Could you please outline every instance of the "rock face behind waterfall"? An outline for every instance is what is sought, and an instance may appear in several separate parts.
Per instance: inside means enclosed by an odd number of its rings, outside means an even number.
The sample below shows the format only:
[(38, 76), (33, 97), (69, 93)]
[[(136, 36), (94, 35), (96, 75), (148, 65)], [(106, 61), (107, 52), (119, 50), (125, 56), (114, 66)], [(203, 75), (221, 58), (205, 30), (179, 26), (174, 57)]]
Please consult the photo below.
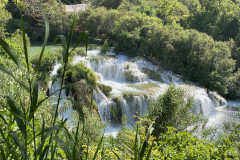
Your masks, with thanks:
[[(74, 99), (77, 102), (81, 105), (87, 105), (89, 104), (91, 100), (91, 95), (90, 97), (91, 91), (88, 86), (87, 86), (86, 82), (85, 80), (81, 80), (75, 83), (80, 83), (84, 85), (81, 85), (74, 86), (70, 88), (69, 92), (72, 92), (72, 95), (71, 95)], [(86, 85), (85, 85), (83, 84), (86, 84)]]

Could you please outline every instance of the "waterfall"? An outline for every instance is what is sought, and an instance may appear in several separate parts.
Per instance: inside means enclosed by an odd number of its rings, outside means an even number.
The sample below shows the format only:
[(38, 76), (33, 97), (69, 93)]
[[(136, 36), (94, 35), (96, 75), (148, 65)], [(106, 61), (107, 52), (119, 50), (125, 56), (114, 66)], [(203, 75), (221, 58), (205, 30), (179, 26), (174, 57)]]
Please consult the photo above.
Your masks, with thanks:
[(147, 113), (149, 102), (149, 98), (142, 95), (140, 96), (131, 96), (124, 98), (122, 96), (119, 100), (120, 102), (120, 106), (122, 110), (122, 116), (127, 116), (127, 124), (130, 125), (134, 125), (135, 121), (139, 118), (135, 117), (138, 116), (142, 117), (145, 113)]
[[(100, 78), (97, 82), (106, 85), (111, 86), (112, 90), (109, 96), (104, 95), (100, 89), (95, 89), (93, 96), (94, 100), (98, 106), (98, 111), (102, 122), (108, 124), (104, 132), (110, 134), (116, 134), (121, 126), (122, 117), (127, 116), (127, 127), (134, 125), (138, 117), (143, 117), (147, 112), (150, 99), (155, 100), (164, 93), (170, 84), (174, 83), (177, 87), (181, 87), (187, 94), (189, 96), (193, 98), (193, 111), (196, 115), (200, 114), (209, 119), (208, 125), (211, 126), (217, 122), (224, 123), (219, 120), (231, 119), (229, 117), (233, 116), (224, 107), (228, 105), (227, 101), (215, 92), (207, 93), (205, 89), (196, 86), (190, 82), (185, 82), (181, 80), (180, 76), (165, 70), (160, 67), (149, 62), (143, 58), (138, 57), (132, 58), (122, 55), (116, 55), (112, 52), (103, 56), (99, 50), (93, 50), (88, 52), (88, 56), (86, 57), (74, 56), (72, 64), (82, 63), (86, 64), (89, 68), (93, 69)], [(61, 115), (66, 118), (71, 118), (71, 107), (67, 107), (69, 108)], [(51, 93), (57, 90), (60, 86), (57, 80), (51, 87)], [(61, 66), (58, 62), (51, 73), (53, 78), (57, 70)], [(66, 97), (65, 90), (63, 90), (61, 97)], [(61, 107), (67, 101), (61, 100)], [(230, 116), (224, 113), (222, 112), (227, 112)], [(236, 104), (235, 102), (231, 104)]]
[(143, 115), (147, 112), (148, 108), (149, 98), (145, 96), (142, 95), (138, 96), (132, 96), (116, 98), (109, 99), (98, 89), (94, 91), (94, 99), (98, 106), (100, 117), (103, 122), (106, 122), (111, 125), (121, 124), (121, 119), (123, 116), (127, 116), (127, 122), (128, 126), (134, 125), (134, 124), (137, 119), (136, 115), (137, 116), (141, 116)]
[(211, 100), (209, 96), (204, 89), (200, 88), (197, 88), (197, 90), (191, 94), (193, 94), (193, 107), (194, 105), (193, 110), (195, 111), (193, 111), (196, 115), (200, 114), (205, 116), (206, 117), (210, 117), (210, 116), (215, 114), (215, 105), (213, 101)]
[(142, 82), (146, 80), (147, 76), (138, 69), (138, 65), (135, 63), (126, 61), (124, 56), (119, 57), (119, 59), (112, 58), (106, 59), (99, 59), (91, 60), (90, 65), (91, 63), (91, 68), (95, 70), (95, 71), (99, 73), (103, 76), (105, 80), (109, 80), (127, 82)]
[[(60, 92), (61, 91), (58, 91), (61, 87), (60, 83), (61, 79), (59, 78), (57, 78), (57, 71), (62, 65), (58, 62), (57, 62), (53, 69), (53, 70), (50, 74), (53, 79), (57, 79), (54, 82), (52, 81), (49, 82), (49, 93), (52, 94), (54, 93), (53, 98), (53, 110), (55, 110), (57, 105), (58, 100)], [(66, 99), (64, 99), (66, 96), (66, 91), (67, 90), (63, 89), (60, 96), (62, 98), (59, 103), (59, 118), (68, 119), (67, 124), (71, 129), (70, 121), (72, 118), (71, 114), (73, 113), (72, 106)], [(53, 116), (55, 113), (54, 111)]]

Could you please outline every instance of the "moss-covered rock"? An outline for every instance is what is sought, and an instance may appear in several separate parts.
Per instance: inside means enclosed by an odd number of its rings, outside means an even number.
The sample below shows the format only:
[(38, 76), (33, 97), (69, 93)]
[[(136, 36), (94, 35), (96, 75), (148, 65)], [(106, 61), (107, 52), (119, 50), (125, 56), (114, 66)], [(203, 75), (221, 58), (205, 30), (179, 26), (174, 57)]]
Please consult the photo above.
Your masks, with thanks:
[(98, 83), (97, 84), (97, 85), (102, 92), (103, 92), (107, 97), (112, 90), (112, 87), (110, 86)]
[[(64, 79), (70, 82), (76, 82), (81, 80), (84, 79), (88, 85), (90, 85), (94, 88), (96, 87), (98, 78), (94, 71), (86, 66), (84, 63), (78, 63), (80, 64), (73, 65), (69, 65), (65, 73), (65, 77)], [(63, 67), (60, 67), (58, 71), (57, 72), (59, 76), (61, 76), (63, 71)]]
[[(81, 80), (76, 83), (79, 83), (84, 84), (82, 85), (77, 85), (72, 87), (68, 89), (67, 90), (67, 94), (68, 96), (72, 96), (77, 103), (83, 106), (89, 107), (90, 106), (90, 108), (95, 109), (97, 108), (97, 104), (93, 101), (91, 94), (92, 94), (91, 89), (87, 84), (85, 80)], [(67, 82), (65, 83), (69, 83), (71, 82)], [(89, 105), (91, 104), (91, 106)]]

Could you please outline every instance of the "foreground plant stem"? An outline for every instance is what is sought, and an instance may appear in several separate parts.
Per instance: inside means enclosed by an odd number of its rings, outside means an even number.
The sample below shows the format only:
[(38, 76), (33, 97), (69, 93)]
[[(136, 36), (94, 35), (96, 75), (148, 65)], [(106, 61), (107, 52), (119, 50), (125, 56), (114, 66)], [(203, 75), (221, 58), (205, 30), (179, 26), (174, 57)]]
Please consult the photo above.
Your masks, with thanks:
[[(55, 125), (58, 114), (58, 110), (61, 98), (61, 95), (64, 81), (65, 73), (67, 65), (67, 60), (64, 64), (63, 75), (62, 73), (61, 81), (60, 90), (59, 92), (57, 104), (54, 116), (52, 122), (53, 120), (52, 126), (53, 126)], [(49, 142), (49, 146), (52, 142), (52, 139), (53, 133), (51, 133)], [(46, 155), (48, 155), (49, 149), (48, 150)], [(54, 155), (51, 155), (51, 157), (54, 157)], [(51, 147), (51, 151), (53, 148), (54, 147)], [(51, 146), (53, 146), (52, 144)]]

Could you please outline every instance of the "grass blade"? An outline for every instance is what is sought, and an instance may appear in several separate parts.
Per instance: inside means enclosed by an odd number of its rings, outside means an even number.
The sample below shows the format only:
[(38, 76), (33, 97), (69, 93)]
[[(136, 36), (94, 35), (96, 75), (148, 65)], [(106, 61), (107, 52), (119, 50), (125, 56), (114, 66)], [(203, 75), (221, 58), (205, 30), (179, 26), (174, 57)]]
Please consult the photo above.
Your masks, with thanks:
[(111, 150), (117, 158), (119, 160), (121, 160), (117, 153), (115, 151)]
[(46, 154), (46, 153), (50, 146), (47, 144), (45, 148), (39, 158), (39, 160), (43, 160)]
[(84, 81), (85, 79), (88, 84), (89, 84), (89, 80), (87, 76), (87, 73), (82, 70), (81, 68), (75, 67), (70, 67), (70, 69), (74, 69), (81, 73), (81, 74), (84, 78)]
[(0, 114), (0, 118), (3, 120), (6, 125), (8, 125), (7, 121), (6, 120), (3, 116), (4, 115)]
[(55, 43), (60, 37), (63, 48), (62, 54), (63, 56), (63, 62), (65, 62), (66, 64), (67, 60), (67, 43), (66, 39), (64, 35), (57, 35), (54, 41)]
[(95, 160), (97, 156), (99, 150), (102, 142), (103, 140), (104, 135), (102, 135), (101, 140), (99, 142), (96, 150), (94, 156), (92, 160)]
[[(67, 127), (63, 126), (63, 130), (69, 140), (70, 143), (72, 144), (76, 143), (75, 142), (73, 138), (72, 135), (69, 131)], [(66, 120), (66, 119), (65, 118), (65, 120)]]
[(3, 140), (5, 144), (6, 142), (7, 146), (10, 146), (11, 145), (8, 140), (4, 134), (3, 130), (1, 129), (3, 128), (0, 128), (0, 132)]
[(26, 126), (23, 120), (24, 119), (24, 115), (21, 110), (17, 107), (12, 99), (8, 96), (6, 96), (7, 101), (10, 107), (10, 112), (13, 114), (16, 121), (21, 132), (24, 138), (25, 136), (26, 138), (26, 132), (25, 134)]
[(29, 65), (28, 54), (27, 45), (25, 32), (24, 28), (24, 24), (22, 14), (21, 15), (21, 24), (22, 34), (24, 49), (25, 61), (26, 61), (28, 70), (29, 72)]
[(37, 135), (38, 136), (43, 134), (44, 133), (45, 133), (44, 138), (43, 138), (41, 143), (37, 149), (36, 153), (38, 154), (36, 155), (41, 155), (42, 153), (42, 149), (44, 145), (46, 140), (51, 134), (53, 132), (57, 130), (61, 130), (62, 128), (62, 126), (60, 125), (56, 125), (54, 126), (53, 126), (44, 130)]
[(0, 65), (0, 70), (12, 77), (17, 83), (21, 86), (29, 93), (30, 92), (29, 88), (16, 78), (11, 72), (12, 71), (10, 71), (1, 64)]
[(83, 40), (86, 36), (86, 33), (84, 32), (82, 32), (78, 40), (73, 48), (70, 53), (74, 51), (76, 48)]
[(86, 30), (85, 34), (85, 38), (86, 36), (85, 40), (86, 42), (85, 41), (86, 49), (86, 56), (87, 54), (88, 42), (88, 32)]
[(18, 147), (21, 152), (23, 159), (27, 159), (27, 156), (25, 150), (26, 152), (26, 149), (24, 145), (24, 144), (20, 139), (15, 133), (11, 132), (10, 134), (14, 140), (14, 141)]
[(3, 160), (6, 160), (3, 148), (1, 144), (0, 145), (1, 157)]
[(36, 80), (34, 83), (32, 97), (32, 102), (30, 110), (29, 119), (30, 122), (33, 117), (33, 115), (37, 109), (38, 96), (38, 92), (39, 84)]
[[(42, 131), (45, 130), (45, 122), (44, 115), (42, 115), (42, 128), (41, 129)], [(41, 135), (41, 142), (43, 142), (44, 136), (44, 131)]]
[(154, 128), (153, 129), (153, 125), (152, 123), (149, 127), (147, 134), (145, 138), (145, 140), (142, 147), (140, 154), (140, 160), (142, 160), (144, 155), (144, 153), (146, 149), (146, 148), (148, 145), (148, 141), (150, 137), (150, 135), (151, 135)]
[(148, 153), (146, 159), (147, 160), (151, 159), (150, 158), (151, 153), (153, 146), (154, 143), (152, 143), (148, 151)]
[(37, 71), (40, 65), (43, 55), (45, 48), (46, 47), (49, 35), (49, 22), (47, 17), (44, 11), (40, 8), (41, 12), (42, 12), (45, 24), (45, 34), (44, 41), (40, 55), (40, 56), (38, 60), (37, 66), (35, 68), (35, 73)]
[[(80, 123), (80, 119), (78, 120), (77, 129), (75, 135), (75, 143), (73, 147), (74, 147), (73, 150), (72, 155), (73, 159), (77, 159), (75, 158), (76, 156), (76, 147), (78, 143), (78, 135)], [(84, 127), (83, 126), (83, 128), (84, 128)]]
[[(75, 21), (76, 23), (76, 15), (74, 11), (73, 23), (72, 21), (71, 29), (69, 33), (68, 41), (67, 46), (67, 51), (68, 51), (70, 46), (73, 32)], [(68, 56), (69, 56), (69, 55), (68, 54)]]
[(58, 143), (63, 147), (61, 147), (64, 152), (66, 155), (68, 159), (72, 159), (70, 150), (69, 150), (68, 146), (65, 142), (60, 139), (56, 137), (57, 138), (53, 138), (57, 141), (58, 141)]
[(73, 103), (75, 108), (76, 108), (78, 113), (82, 120), (83, 124), (84, 127), (85, 122), (84, 118), (84, 114), (82, 108), (76, 101), (71, 98), (67, 97), (68, 98), (65, 98)]
[(135, 140), (134, 147), (134, 159), (137, 160), (138, 146), (137, 147), (138, 135), (138, 125), (135, 127), (137, 127), (136, 130)]
[(0, 37), (0, 44), (4, 50), (9, 56), (17, 66), (19, 66), (19, 62), (17, 56), (7, 43)]

